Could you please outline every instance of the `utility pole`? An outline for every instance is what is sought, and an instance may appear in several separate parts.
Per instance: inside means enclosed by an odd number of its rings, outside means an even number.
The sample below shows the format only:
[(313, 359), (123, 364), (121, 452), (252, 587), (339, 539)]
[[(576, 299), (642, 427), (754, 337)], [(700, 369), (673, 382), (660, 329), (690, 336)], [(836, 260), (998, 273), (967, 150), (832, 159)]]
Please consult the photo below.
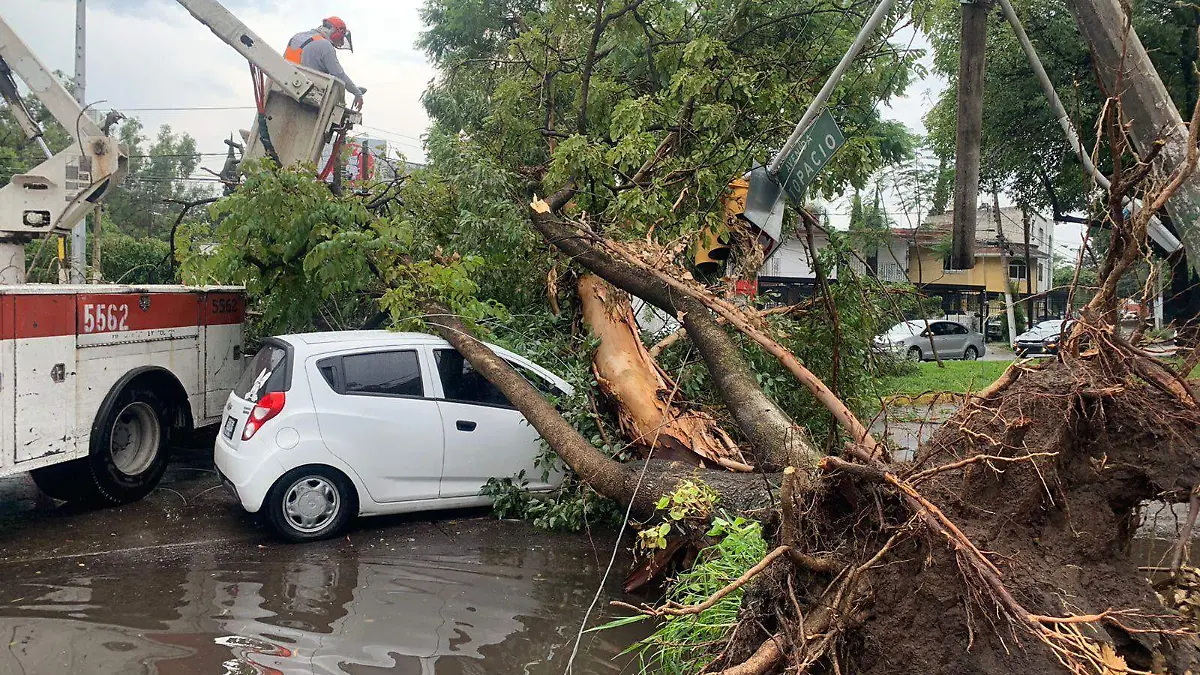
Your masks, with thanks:
[[(1120, 0), (1066, 0), (1080, 31), (1090, 45), (1102, 84), (1108, 92), (1119, 97), (1124, 115), (1122, 123), (1129, 122), (1131, 135), (1138, 150), (1144, 155), (1155, 141), (1162, 138), (1164, 146), (1156, 162), (1163, 171), (1169, 172), (1186, 163), (1188, 133), (1178, 109), (1170, 97), (1145, 48), (1132, 27), (1126, 30), (1126, 18)], [(1193, 174), (1167, 203), (1166, 207), (1185, 247), (1189, 266), (1193, 270), (1200, 270), (1200, 175)]]
[[(76, 0), (75, 57), (74, 95), (81, 106), (85, 105), (86, 67), (86, 0)], [(74, 226), (71, 233), (71, 248), (70, 283), (81, 284), (85, 281), (84, 273), (86, 268), (86, 240), (87, 222), (84, 218)], [(98, 213), (92, 217), (98, 219)]]
[[(993, 200), (994, 218), (996, 223), (1005, 306), (1008, 331), (1008, 344), (1012, 346), (1018, 333), (1015, 322), (1015, 314), (1010, 281), (1010, 261), (1008, 251), (1008, 243), (1004, 235), (998, 196), (998, 192), (993, 191)], [(1028, 277), (1028, 264), (1025, 270)]]
[(962, 0), (961, 7), (960, 56), (957, 93), (956, 144), (956, 162), (951, 263), (952, 269), (972, 269), (975, 264), (975, 235), (977, 220), (983, 97), (987, 20), (992, 0)]
[[(1032, 329), (1034, 322), (1034, 307), (1033, 296), (1034, 292), (1032, 276), (1034, 267), (1031, 255), (1030, 234), (1030, 216), (1027, 210), (1023, 206), (1021, 209), (1023, 222), (1024, 236), (1024, 253), (1026, 273), (1026, 316), (1028, 329)], [(1040, 272), (1040, 264), (1036, 267)]]

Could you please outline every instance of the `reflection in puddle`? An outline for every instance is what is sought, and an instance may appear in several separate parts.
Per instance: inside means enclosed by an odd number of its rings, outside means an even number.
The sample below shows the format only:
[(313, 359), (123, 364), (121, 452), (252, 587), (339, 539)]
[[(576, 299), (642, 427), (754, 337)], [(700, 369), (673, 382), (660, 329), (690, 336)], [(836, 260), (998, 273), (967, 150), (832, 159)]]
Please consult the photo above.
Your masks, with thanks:
[[(336, 542), (312, 546), (276, 546), (249, 554), (198, 550), (170, 560), (90, 562), (91, 577), (70, 576), (69, 561), (36, 569), (13, 565), (4, 570), (9, 579), (0, 589), (0, 634), (8, 648), (0, 648), (0, 672), (30, 675), (107, 673), (212, 674), (233, 675), (367, 673), (561, 673), (583, 613), (599, 577), (586, 538), (531, 534), (524, 525), (490, 524), (429, 549), (381, 554)], [(612, 658), (639, 634), (614, 632), (588, 635), (576, 669), (583, 673), (621, 671)], [(514, 528), (521, 536), (513, 543), (503, 535)]]

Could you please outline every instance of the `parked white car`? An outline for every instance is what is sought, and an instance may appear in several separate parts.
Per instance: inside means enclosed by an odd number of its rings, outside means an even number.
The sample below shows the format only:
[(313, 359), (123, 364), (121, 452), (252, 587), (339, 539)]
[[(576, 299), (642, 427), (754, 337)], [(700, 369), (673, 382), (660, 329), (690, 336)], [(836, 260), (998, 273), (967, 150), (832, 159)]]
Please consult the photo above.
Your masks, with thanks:
[[(532, 491), (547, 491), (559, 486), (563, 475), (553, 472), (546, 482), (534, 460), (541, 450), (538, 434), (508, 400), (445, 341), (429, 334), (380, 331), (356, 331), (285, 335), (266, 340), (226, 403), (222, 427), (215, 444), (215, 461), (222, 478), (248, 512), (261, 513), (279, 535), (294, 542), (333, 537), (355, 516), (486, 505), (490, 498), (479, 494), (489, 478), (511, 476), (523, 470)], [(574, 391), (565, 381), (528, 360), (497, 347), (491, 347), (546, 395), (566, 397)]]

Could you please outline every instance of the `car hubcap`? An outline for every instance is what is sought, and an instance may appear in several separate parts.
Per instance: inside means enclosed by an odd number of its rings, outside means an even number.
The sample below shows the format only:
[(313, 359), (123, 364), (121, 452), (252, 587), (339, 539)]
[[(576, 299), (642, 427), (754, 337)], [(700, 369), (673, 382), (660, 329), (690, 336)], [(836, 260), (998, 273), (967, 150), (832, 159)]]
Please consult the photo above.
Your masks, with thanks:
[(153, 463), (158, 453), (161, 429), (157, 416), (150, 405), (140, 401), (131, 403), (121, 410), (114, 424), (110, 439), (110, 451), (115, 469), (128, 476), (136, 476), (147, 470)]
[(966, 360), (977, 360), (977, 353), (973, 350), (968, 350), (966, 354)]
[(340, 509), (340, 498), (337, 490), (328, 479), (320, 476), (310, 476), (301, 479), (292, 484), (286, 492), (283, 507), (285, 517), (291, 526), (298, 531), (308, 533), (320, 530), (335, 519)]

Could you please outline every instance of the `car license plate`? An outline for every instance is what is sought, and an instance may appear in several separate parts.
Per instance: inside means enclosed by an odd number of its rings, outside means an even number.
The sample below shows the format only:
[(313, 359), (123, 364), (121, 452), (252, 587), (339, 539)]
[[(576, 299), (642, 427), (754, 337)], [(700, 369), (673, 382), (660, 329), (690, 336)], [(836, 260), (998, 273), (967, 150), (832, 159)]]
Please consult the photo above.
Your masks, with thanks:
[(233, 437), (237, 422), (236, 418), (232, 416), (229, 416), (226, 421), (224, 426), (223, 433), (227, 438), (232, 439)]

